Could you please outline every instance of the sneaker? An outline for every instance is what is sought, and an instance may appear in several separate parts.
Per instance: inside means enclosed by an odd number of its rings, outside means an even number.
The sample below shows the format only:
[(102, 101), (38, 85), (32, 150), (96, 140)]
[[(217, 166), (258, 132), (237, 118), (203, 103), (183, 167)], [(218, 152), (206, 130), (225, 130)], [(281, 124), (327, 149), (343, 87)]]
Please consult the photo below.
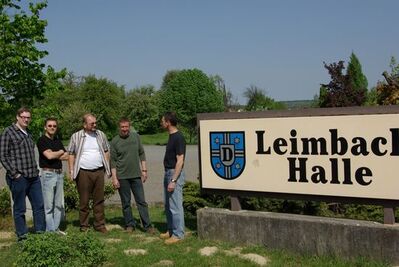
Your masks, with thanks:
[(55, 231), (57, 234), (65, 236), (67, 235), (67, 233), (58, 229), (58, 230)]
[(125, 232), (129, 233), (133, 233), (135, 231), (135, 227), (131, 226), (127, 226), (125, 229)]
[(145, 229), (145, 232), (152, 235), (156, 234), (156, 232), (155, 228), (151, 227), (147, 227), (149, 228)]
[(181, 239), (180, 239), (174, 236), (171, 237), (167, 239), (166, 239), (164, 243), (168, 245), (177, 243), (183, 240)]
[(169, 232), (168, 231), (164, 233), (162, 233), (160, 234), (160, 238), (163, 239), (169, 239), (171, 236)]

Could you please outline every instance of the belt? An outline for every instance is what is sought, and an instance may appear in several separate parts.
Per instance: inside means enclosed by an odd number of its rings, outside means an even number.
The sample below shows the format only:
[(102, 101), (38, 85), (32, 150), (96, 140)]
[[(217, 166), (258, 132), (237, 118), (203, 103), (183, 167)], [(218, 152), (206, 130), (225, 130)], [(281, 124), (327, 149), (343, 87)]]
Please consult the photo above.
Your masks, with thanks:
[(54, 172), (54, 173), (61, 174), (62, 173), (62, 169), (47, 168), (42, 168), (43, 171)]
[(104, 167), (103, 166), (95, 169), (88, 169), (80, 168), (80, 170), (91, 172), (96, 172), (97, 171), (104, 170)]

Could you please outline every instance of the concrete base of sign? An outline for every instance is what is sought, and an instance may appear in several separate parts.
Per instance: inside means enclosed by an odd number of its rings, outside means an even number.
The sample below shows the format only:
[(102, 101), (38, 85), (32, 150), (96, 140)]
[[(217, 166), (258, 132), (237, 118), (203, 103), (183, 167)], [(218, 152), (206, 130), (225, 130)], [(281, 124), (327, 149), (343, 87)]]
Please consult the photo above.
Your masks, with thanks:
[(385, 225), (374, 222), (300, 215), (265, 212), (245, 211), (232, 211), (224, 209), (205, 208), (197, 211), (198, 237), (204, 239), (226, 241), (243, 244), (259, 244), (271, 249), (284, 249), (299, 253), (305, 253), (319, 255), (331, 255), (348, 259), (362, 257), (378, 260), (388, 261), (394, 264), (399, 264), (399, 225)]

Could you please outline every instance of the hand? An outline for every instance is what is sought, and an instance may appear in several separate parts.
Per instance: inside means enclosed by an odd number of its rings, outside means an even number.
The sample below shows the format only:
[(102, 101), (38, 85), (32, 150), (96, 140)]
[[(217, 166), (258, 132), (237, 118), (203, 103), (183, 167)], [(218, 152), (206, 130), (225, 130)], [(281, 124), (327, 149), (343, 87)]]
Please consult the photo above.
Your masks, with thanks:
[(120, 184), (118, 178), (116, 177), (112, 177), (112, 182), (113, 186), (115, 189), (119, 189), (120, 188)]
[(23, 174), (19, 173), (15, 175), (14, 178), (15, 180), (20, 178), (22, 175)]
[(148, 177), (147, 175), (147, 171), (142, 171), (141, 176), (142, 183), (145, 183)]
[(176, 182), (169, 182), (167, 189), (168, 192), (173, 192), (176, 186)]
[(70, 176), (69, 177), (71, 181), (75, 180), (73, 178), (73, 170), (72, 170), (69, 172)]

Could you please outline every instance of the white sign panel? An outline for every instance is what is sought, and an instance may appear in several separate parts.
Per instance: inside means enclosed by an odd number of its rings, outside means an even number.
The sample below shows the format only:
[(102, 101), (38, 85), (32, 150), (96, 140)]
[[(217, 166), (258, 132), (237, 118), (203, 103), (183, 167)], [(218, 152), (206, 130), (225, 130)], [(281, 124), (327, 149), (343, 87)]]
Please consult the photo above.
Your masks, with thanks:
[(215, 189), (313, 195), (399, 200), (399, 114), (372, 114), (365, 115), (316, 116), (312, 117), (283, 117), (239, 119), (205, 119), (199, 121), (200, 131), (201, 183), (203, 189)]

